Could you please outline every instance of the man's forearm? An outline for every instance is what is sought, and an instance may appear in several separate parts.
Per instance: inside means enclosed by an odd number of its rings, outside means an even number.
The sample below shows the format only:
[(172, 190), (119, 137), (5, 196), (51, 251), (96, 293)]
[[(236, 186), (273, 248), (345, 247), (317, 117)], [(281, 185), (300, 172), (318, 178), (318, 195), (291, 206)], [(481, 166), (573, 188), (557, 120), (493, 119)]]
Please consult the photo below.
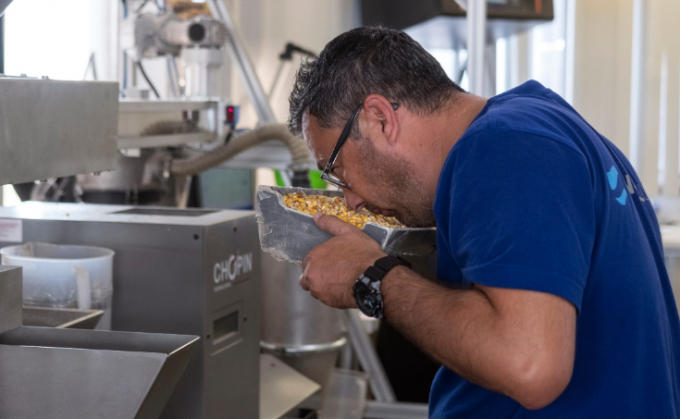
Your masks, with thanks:
[[(473, 382), (511, 397), (529, 409), (541, 408), (556, 399), (569, 383), (573, 369), (576, 327), (576, 309), (573, 304), (559, 296), (535, 291), (478, 285), (466, 290), (448, 289), (426, 280), (405, 267), (395, 267), (384, 279), (381, 288), (384, 295), (386, 318), (407, 336), (450, 369)], [(315, 222), (334, 237), (310, 251), (303, 261), (303, 273), (300, 279), (301, 286), (324, 304), (338, 308), (356, 307), (351, 290), (356, 278), (384, 254), (377, 242), (358, 229), (334, 217), (317, 213), (314, 217)]]
[[(525, 337), (523, 326), (508, 320), (483, 290), (477, 287), (466, 289), (449, 289), (432, 282), (403, 267), (397, 267), (383, 280), (381, 288), (384, 295), (386, 319), (425, 351), (447, 367), (472, 382), (514, 398), (519, 401), (532, 400), (524, 405), (533, 405), (533, 394), (524, 394), (535, 391), (533, 379), (537, 366), (551, 365), (539, 358), (551, 351), (545, 342)], [(538, 385), (546, 385), (539, 380)]]
[[(386, 319), (416, 344), (448, 368), (470, 380), (486, 387), (492, 387), (495, 380), (485, 378), (483, 371), (488, 364), (477, 361), (485, 343), (497, 346), (490, 341), (494, 336), (481, 337), (491, 328), (490, 319), (494, 314), (492, 306), (484, 294), (474, 289), (449, 289), (436, 284), (405, 268), (395, 268), (382, 282), (381, 288), (384, 295)], [(478, 352), (476, 356), (471, 356), (472, 351)], [(494, 359), (488, 359), (488, 363), (494, 363)]]

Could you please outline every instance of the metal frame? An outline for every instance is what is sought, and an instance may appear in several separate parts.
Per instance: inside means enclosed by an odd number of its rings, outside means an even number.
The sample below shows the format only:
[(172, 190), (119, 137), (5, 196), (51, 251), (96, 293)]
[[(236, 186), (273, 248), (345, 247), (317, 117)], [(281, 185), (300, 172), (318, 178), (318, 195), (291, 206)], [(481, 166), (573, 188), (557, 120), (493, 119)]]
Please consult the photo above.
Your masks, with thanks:
[(0, 74), (4, 74), (4, 16), (0, 16)]
[(367, 332), (361, 321), (357, 310), (345, 310), (345, 316), (351, 344), (362, 367), (369, 374), (371, 389), (377, 401), (381, 402), (392, 403), (396, 402), (396, 397), (381, 362), (376, 353), (373, 347)]
[(646, 69), (647, 62), (646, 58), (647, 46), (647, 23), (646, 19), (648, 12), (648, 7), (645, 0), (634, 0), (633, 25), (633, 39), (631, 65), (631, 90), (630, 113), (630, 134), (629, 155), (631, 163), (636, 171), (641, 172), (643, 169), (645, 138), (645, 113), (647, 96), (645, 91)]
[(401, 403), (397, 402), (393, 403), (389, 403), (369, 401), (366, 406), (364, 414), (364, 419), (428, 419), (428, 407), (426, 404), (406, 403)]
[(225, 25), (228, 34), (227, 45), (232, 58), (240, 72), (247, 91), (258, 116), (259, 123), (263, 124), (276, 122), (276, 118), (263, 88), (255, 71), (254, 67), (243, 46), (243, 43), (233, 23), (226, 7), (222, 0), (207, 0), (214, 17), (219, 20)]
[(212, 111), (214, 121), (214, 131), (202, 131), (191, 133), (146, 136), (130, 135), (118, 135), (118, 149), (166, 147), (182, 146), (187, 144), (208, 143), (219, 140), (222, 134), (221, 102), (215, 100), (201, 101), (167, 100), (154, 101), (144, 100), (131, 100), (121, 99), (119, 103), (119, 114), (159, 113), (189, 111)]
[(22, 292), (23, 288), (22, 273), (22, 268), (11, 266), (0, 266), (0, 334), (19, 327), (22, 325)]
[(486, 36), (486, 25), (487, 13), (486, 0), (467, 0), (467, 35), (468, 57), (467, 66), (470, 83), (470, 92), (477, 95), (484, 96), (485, 92), (484, 88)]
[(13, 184), (86, 173), (114, 170), (118, 153), (116, 139), (118, 124), (118, 83), (110, 82), (38, 80), (25, 77), (0, 77), (0, 184)]

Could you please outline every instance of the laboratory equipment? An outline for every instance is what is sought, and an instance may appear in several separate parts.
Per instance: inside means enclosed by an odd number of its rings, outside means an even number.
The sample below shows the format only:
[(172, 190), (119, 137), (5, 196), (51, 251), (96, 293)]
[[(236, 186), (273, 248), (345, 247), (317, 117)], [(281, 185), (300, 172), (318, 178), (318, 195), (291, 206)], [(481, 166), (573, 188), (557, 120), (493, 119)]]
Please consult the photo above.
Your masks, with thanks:
[(77, 82), (21, 77), (0, 76), (0, 142), (2, 146), (0, 154), (0, 184), (20, 183), (85, 173), (113, 170), (117, 153), (118, 84), (114, 82)]
[(113, 289), (112, 278), (114, 252), (106, 248), (88, 246), (58, 245), (46, 243), (30, 243), (5, 247), (0, 250), (2, 265), (21, 266), (23, 270), (23, 299), (24, 305), (32, 306), (91, 309), (103, 309), (105, 313), (98, 327), (103, 330), (111, 330), (111, 309)]
[(34, 307), (24, 306), (22, 310), (23, 326), (47, 327), (51, 327), (59, 329), (65, 328), (88, 329), (94, 329), (105, 312), (101, 310), (87, 309), (52, 308), (42, 307)]
[(80, 417), (110, 417), (133, 419), (157, 419), (199, 341), (197, 337), (188, 336), (29, 327), (22, 326), (22, 306), (21, 267), (0, 266), (0, 417), (7, 418), (46, 417), (57, 419)]
[(0, 247), (30, 241), (106, 247), (116, 252), (114, 263), (112, 322), (112, 330), (155, 333), (201, 335), (200, 348), (192, 359), (162, 414), (161, 418), (257, 418), (259, 405), (260, 255), (256, 223), (253, 211), (238, 211), (95, 205), (36, 202), (24, 202), (14, 207), (0, 209), (0, 232), (3, 224), (21, 223), (22, 235), (14, 237), (15, 243), (0, 240)]
[(324, 305), (300, 287), (299, 280), (302, 270), (298, 265), (278, 261), (266, 254), (262, 254), (263, 271), (276, 272), (276, 275), (262, 275), (262, 313), (261, 346), (264, 351), (272, 353), (294, 368), (321, 385), (325, 385), (337, 361), (339, 352), (347, 343), (346, 333), (341, 311)]

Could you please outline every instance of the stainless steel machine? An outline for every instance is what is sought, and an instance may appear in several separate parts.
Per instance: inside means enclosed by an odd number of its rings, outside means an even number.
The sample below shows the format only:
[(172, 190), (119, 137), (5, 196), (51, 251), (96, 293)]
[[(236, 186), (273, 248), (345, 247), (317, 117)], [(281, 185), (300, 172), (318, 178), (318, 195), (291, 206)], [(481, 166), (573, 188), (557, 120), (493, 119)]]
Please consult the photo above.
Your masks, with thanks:
[(0, 417), (8, 419), (35, 417), (58, 419), (93, 417), (109, 417), (135, 419), (157, 419), (198, 343), (199, 337), (189, 336), (51, 328), (22, 326), (22, 267), (0, 266)]
[(184, 210), (165, 208), (25, 202), (15, 207), (0, 209), (0, 230), (4, 224), (14, 226), (13, 242), (0, 241), (0, 247), (30, 241), (103, 246), (115, 251), (114, 267), (113, 330), (197, 335), (202, 337), (200, 348), (191, 360), (163, 412), (161, 418), (258, 418), (259, 412), (260, 358), (259, 349), (261, 263), (256, 221), (253, 212), (217, 210)]

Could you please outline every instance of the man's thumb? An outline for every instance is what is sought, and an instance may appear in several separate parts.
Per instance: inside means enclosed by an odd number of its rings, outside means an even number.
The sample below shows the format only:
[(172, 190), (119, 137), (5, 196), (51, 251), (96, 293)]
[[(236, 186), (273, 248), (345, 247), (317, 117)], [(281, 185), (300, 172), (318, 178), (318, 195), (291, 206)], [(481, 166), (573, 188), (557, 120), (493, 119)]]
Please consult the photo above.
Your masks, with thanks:
[(335, 236), (342, 234), (346, 232), (351, 229), (351, 225), (334, 216), (321, 213), (322, 212), (318, 212), (314, 214), (313, 218), (317, 226), (329, 233)]

